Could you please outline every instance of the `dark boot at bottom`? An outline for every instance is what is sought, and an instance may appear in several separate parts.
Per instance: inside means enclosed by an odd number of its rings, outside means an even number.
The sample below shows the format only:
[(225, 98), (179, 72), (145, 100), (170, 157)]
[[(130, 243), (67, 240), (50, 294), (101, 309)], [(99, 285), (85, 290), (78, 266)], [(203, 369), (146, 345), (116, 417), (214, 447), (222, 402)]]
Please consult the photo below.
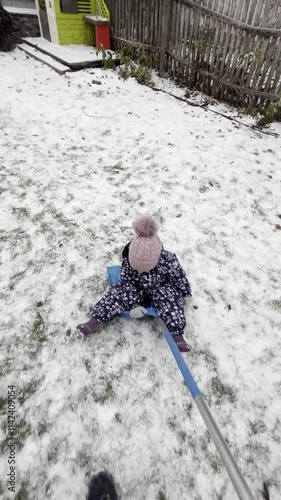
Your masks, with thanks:
[(101, 472), (91, 478), (87, 500), (118, 500), (118, 498), (113, 479), (111, 475), (106, 472)]

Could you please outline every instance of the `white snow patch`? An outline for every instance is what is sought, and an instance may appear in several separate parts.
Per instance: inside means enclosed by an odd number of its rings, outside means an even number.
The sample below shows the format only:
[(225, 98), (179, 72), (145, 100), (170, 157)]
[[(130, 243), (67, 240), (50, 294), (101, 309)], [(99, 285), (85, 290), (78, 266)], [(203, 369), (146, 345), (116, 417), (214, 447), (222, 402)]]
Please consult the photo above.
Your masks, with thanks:
[(5, 10), (11, 14), (18, 14), (27, 15), (31, 15), (38, 16), (37, 11), (35, 8), (31, 8), (12, 6), (6, 6), (4, 5)]

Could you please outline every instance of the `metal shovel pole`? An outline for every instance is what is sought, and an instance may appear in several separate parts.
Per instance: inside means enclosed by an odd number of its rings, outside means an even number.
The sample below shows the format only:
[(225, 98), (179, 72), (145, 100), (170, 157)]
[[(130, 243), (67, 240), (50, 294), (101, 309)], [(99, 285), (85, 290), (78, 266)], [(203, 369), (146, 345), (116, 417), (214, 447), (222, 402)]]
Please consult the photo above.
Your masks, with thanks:
[(164, 333), (166, 339), (173, 354), (190, 392), (198, 408), (217, 449), (224, 465), (235, 488), (238, 495), (241, 500), (255, 500), (255, 499), (233, 457), (218, 427), (211, 414), (208, 406), (196, 383), (171, 335), (163, 321), (159, 319), (158, 321)]

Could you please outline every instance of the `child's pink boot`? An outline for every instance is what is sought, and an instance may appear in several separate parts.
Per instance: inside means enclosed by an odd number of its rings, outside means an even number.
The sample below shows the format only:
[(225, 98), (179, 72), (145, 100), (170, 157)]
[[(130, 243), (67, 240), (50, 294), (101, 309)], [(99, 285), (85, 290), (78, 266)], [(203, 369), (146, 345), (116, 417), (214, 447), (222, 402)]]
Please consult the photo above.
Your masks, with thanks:
[(178, 334), (177, 334), (172, 335), (172, 336), (180, 352), (189, 352), (191, 351), (191, 347), (187, 344), (182, 335)]
[(76, 328), (82, 336), (86, 336), (90, 335), (94, 333), (100, 328), (101, 324), (96, 318), (92, 317), (88, 322), (83, 324), (79, 324)]

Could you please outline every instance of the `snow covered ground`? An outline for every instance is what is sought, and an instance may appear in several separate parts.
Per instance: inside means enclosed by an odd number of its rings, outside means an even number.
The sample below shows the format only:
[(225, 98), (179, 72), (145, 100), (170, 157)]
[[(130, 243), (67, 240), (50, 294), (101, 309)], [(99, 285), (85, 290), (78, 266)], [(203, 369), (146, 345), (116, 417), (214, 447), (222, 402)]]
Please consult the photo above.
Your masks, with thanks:
[[(186, 336), (194, 350), (185, 357), (238, 464), (258, 499), (263, 480), (268, 482), (272, 500), (280, 499), (281, 455), (281, 364), (281, 297), (280, 290), (281, 268), (281, 139), (265, 135), (218, 116), (207, 110), (191, 107), (164, 94), (139, 85), (132, 78), (124, 82), (112, 70), (90, 69), (61, 76), (17, 50), (10, 54), (0, 53), (0, 137), (1, 345), (1, 485), (0, 498), (70, 500), (85, 499), (90, 475), (106, 468), (113, 475), (123, 500), (235, 500), (237, 496), (165, 341), (152, 319), (130, 322), (120, 318), (104, 327), (94, 338), (80, 339), (75, 332), (76, 324), (88, 318), (91, 307), (107, 288), (106, 266), (119, 263), (122, 249), (133, 235), (131, 225), (137, 214), (149, 213), (157, 218), (164, 247), (175, 252), (186, 271), (193, 289), (193, 297), (186, 306), (187, 323)], [(17, 496), (8, 490), (7, 393), (9, 384), (16, 386), (16, 466)], [(281, 135), (281, 124), (274, 124), (275, 131)], [(222, 104), (214, 109), (227, 109)]]

